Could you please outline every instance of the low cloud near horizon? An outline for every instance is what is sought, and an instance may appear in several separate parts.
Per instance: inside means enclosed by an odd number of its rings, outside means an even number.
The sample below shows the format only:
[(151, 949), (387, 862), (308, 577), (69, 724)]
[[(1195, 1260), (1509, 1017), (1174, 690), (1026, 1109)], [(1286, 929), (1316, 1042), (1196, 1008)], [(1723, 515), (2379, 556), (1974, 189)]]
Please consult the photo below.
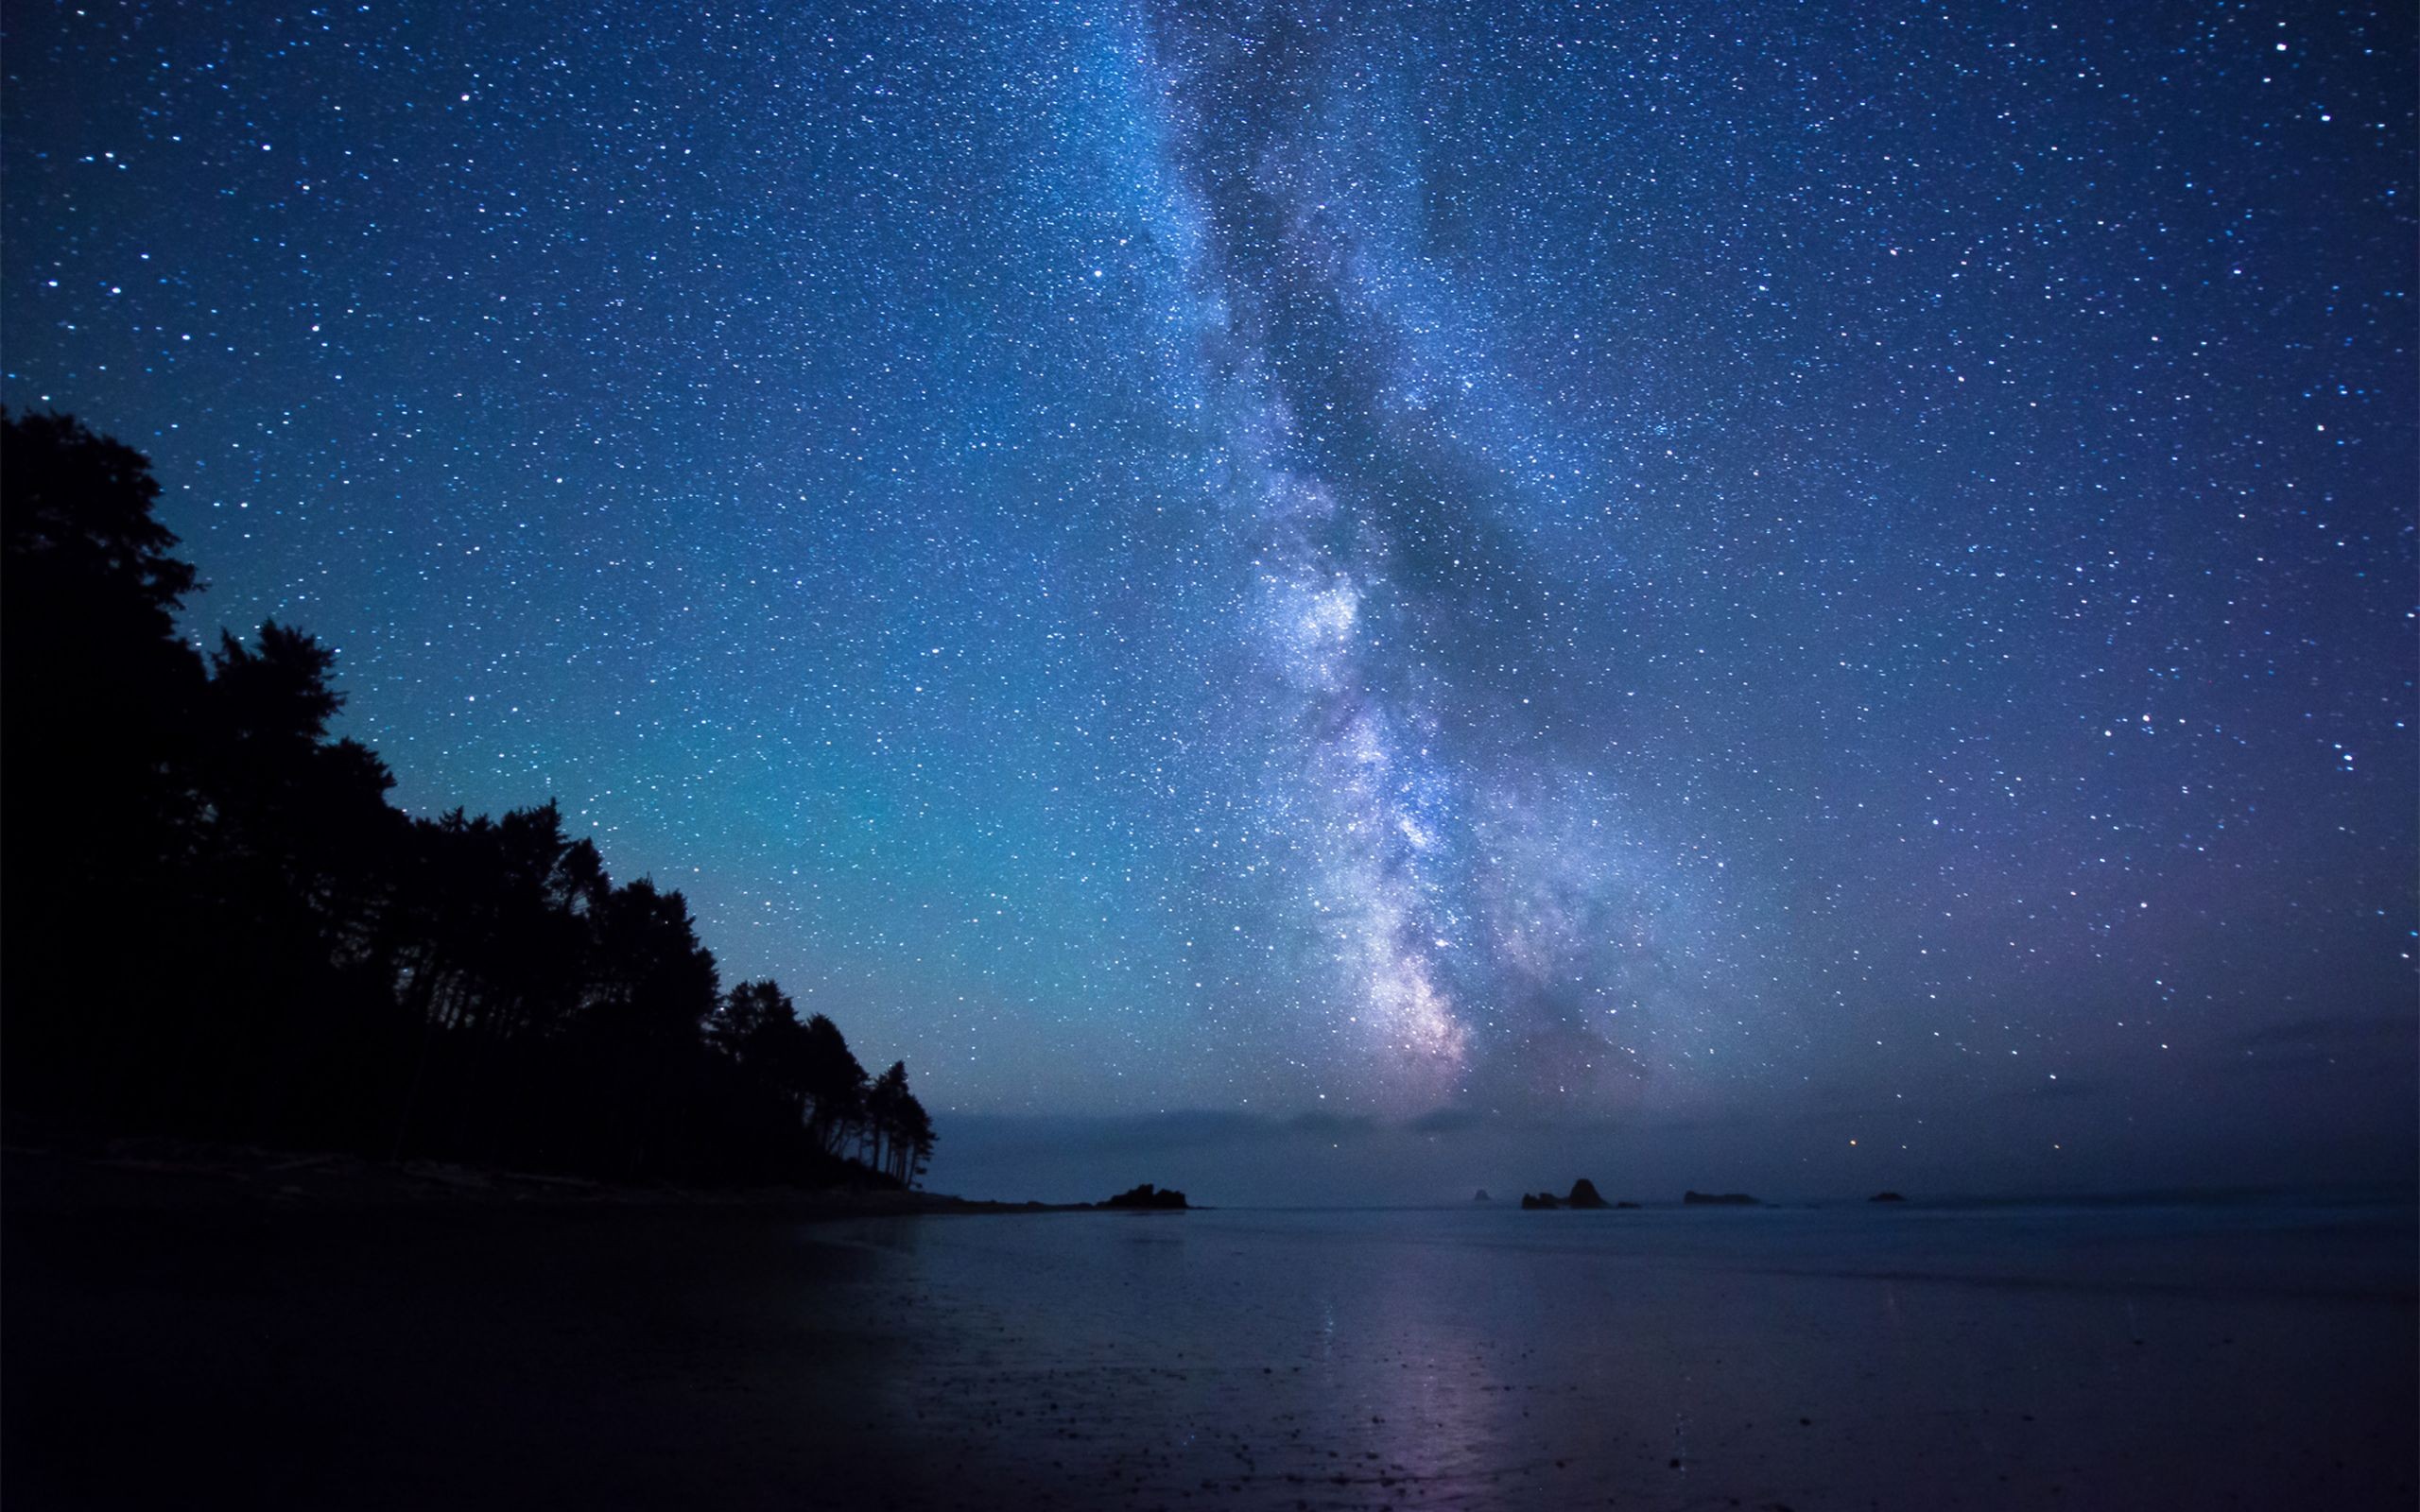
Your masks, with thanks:
[(2420, 1178), (2411, 1058), (2420, 1037), (2411, 1017), (2392, 1016), (2253, 1035), (2169, 1063), (2171, 1074), (2046, 1080), (2026, 1090), (1888, 1103), (1806, 1101), (1747, 1114), (1553, 1120), (1454, 1104), (1405, 1121), (1322, 1112), (1279, 1115), (1205, 1109), (1098, 1116), (945, 1113), (929, 1188), (999, 1200), (1092, 1201), (1144, 1181), (1184, 1190), (1199, 1204), (1236, 1206), (1419, 1205), (1465, 1202), (1482, 1188), (1498, 1201), (1589, 1177), (1610, 1198), (1671, 1202), (1686, 1189), (1741, 1191), (1780, 1201), (1854, 1198), (1887, 1189), (1931, 1196), (2105, 1194), (2176, 1189), (2411, 1183)]

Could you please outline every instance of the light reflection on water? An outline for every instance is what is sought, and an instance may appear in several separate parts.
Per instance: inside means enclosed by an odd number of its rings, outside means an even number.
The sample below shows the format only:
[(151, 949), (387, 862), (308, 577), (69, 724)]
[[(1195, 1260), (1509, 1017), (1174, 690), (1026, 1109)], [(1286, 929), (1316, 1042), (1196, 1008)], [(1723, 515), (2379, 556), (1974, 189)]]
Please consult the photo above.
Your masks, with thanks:
[(810, 1242), (874, 1246), (886, 1262), (845, 1289), (858, 1314), (895, 1337), (899, 1368), (883, 1385), (890, 1421), (913, 1425), (925, 1496), (940, 1503), (977, 1484), (1006, 1497), (1117, 1504), (1181, 1496), (1269, 1505), (1647, 1505), (1818, 1501), (1914, 1486), (2003, 1488), (2004, 1501), (2299, 1487), (2338, 1476), (2332, 1505), (2394, 1495), (2410, 1475), (2414, 1400), (2411, 1210), (1858, 1211), (1523, 1213), (1513, 1211), (1006, 1215), (819, 1226)]

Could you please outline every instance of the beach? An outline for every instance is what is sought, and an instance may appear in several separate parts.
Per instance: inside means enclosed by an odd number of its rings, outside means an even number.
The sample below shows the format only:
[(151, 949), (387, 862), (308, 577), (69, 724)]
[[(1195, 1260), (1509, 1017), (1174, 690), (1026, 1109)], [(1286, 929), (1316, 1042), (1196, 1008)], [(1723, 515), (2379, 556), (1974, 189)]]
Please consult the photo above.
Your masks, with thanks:
[(2414, 1210), (2379, 1200), (1521, 1212), (1508, 1209), (817, 1216), (736, 1204), (92, 1202), (12, 1199), (6, 1226), (7, 1493), (12, 1505), (1154, 1507), (2409, 1507), (2420, 1386), (2415, 1380)]

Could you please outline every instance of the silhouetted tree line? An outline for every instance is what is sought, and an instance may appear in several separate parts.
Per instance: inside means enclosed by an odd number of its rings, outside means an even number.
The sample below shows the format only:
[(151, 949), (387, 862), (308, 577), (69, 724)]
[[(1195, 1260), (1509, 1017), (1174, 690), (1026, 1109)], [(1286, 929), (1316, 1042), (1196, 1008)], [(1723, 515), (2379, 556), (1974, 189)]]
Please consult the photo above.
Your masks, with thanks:
[(225, 635), (207, 660), (179, 638), (172, 616), (200, 585), (152, 512), (159, 489), (143, 455), (60, 415), (0, 416), (0, 1088), (11, 1122), (89, 1133), (147, 1131), (493, 1162), (625, 1179), (913, 1182), (935, 1140), (902, 1063), (870, 1078), (828, 1017), (804, 1019), (771, 980), (723, 988), (681, 893), (611, 880), (593, 843), (567, 835), (555, 804), (479, 817), (411, 818), (387, 802), (393, 779), (374, 752), (326, 729), (344, 699), (329, 683), (333, 654), (298, 629), (268, 623), (251, 645)]

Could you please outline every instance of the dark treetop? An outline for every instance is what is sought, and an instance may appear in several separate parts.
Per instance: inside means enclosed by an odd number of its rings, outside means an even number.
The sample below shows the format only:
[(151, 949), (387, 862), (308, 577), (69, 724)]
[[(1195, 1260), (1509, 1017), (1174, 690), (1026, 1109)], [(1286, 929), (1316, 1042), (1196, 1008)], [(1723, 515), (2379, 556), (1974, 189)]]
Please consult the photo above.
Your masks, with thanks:
[(933, 1146), (933, 1127), (898, 1064), (870, 1081), (828, 1017), (805, 1020), (770, 979), (722, 989), (682, 896), (645, 880), (615, 885), (590, 841), (569, 839), (554, 803), (501, 817), (413, 819), (388, 806), (388, 769), (367, 747), (326, 730), (343, 699), (328, 680), (333, 655), (302, 632), (268, 622), (251, 645), (226, 635), (207, 662), (176, 636), (171, 615), (196, 580), (152, 511), (158, 490), (142, 456), (60, 416), (0, 417), (0, 677), (9, 699), (0, 752), (0, 830), (5, 830), (5, 1101), (12, 1125), (71, 1135), (142, 1130), (482, 1160), (616, 1177), (722, 1181), (913, 1180)]

